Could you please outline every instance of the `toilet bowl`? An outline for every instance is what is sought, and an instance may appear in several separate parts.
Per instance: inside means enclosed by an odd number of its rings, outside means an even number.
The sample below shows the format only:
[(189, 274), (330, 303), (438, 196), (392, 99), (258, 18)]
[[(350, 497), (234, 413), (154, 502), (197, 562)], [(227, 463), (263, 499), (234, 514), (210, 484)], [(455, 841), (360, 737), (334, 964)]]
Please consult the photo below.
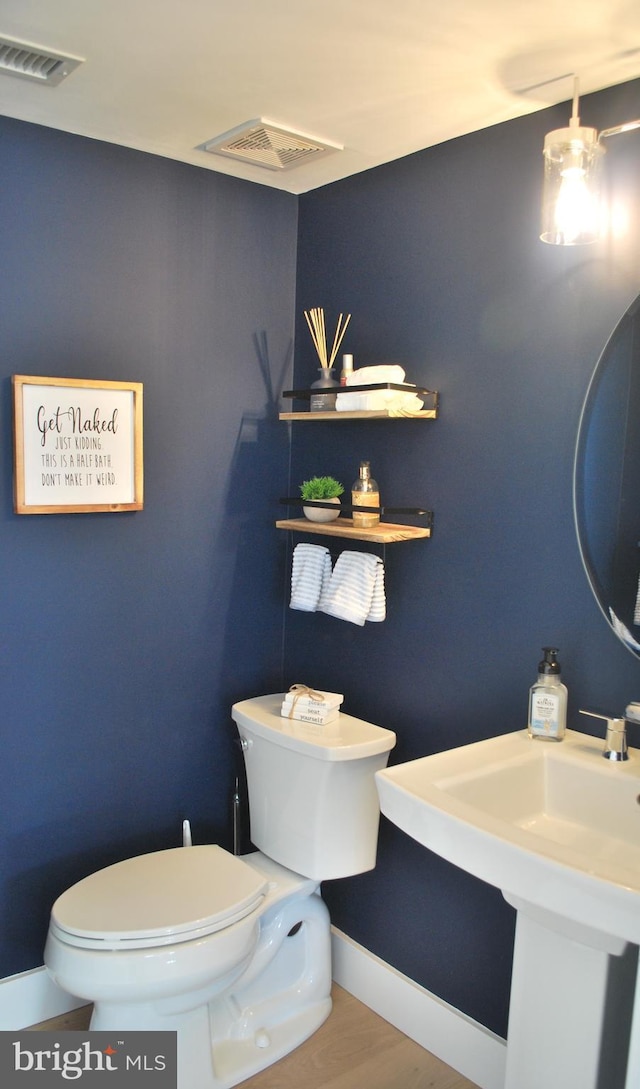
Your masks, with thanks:
[[(321, 1025), (331, 1010), (330, 921), (319, 887), (322, 877), (344, 876), (373, 868), (379, 816), (374, 772), (385, 765), (396, 737), (390, 732), (343, 714), (329, 737), (301, 723), (290, 724), (279, 715), (280, 695), (236, 703), (232, 712), (240, 732), (247, 769), (253, 844), (259, 849), (240, 858), (215, 845), (174, 848), (124, 860), (84, 878), (61, 895), (53, 905), (44, 957), (48, 973), (63, 990), (93, 1003), (91, 1030), (170, 1030), (178, 1033), (178, 1089), (228, 1089), (290, 1052)], [(283, 791), (282, 768), (288, 787)]]

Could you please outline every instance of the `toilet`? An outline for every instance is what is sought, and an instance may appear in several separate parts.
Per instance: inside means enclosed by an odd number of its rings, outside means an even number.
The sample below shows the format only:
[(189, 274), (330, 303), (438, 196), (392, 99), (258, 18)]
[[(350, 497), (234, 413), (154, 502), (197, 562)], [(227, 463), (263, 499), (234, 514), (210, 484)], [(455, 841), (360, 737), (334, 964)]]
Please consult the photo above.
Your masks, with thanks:
[(178, 1089), (227, 1089), (263, 1069), (297, 1047), (323, 1023), (331, 1009), (331, 961), (329, 913), (320, 895), (320, 882), (365, 872), (375, 867), (380, 808), (373, 774), (386, 766), (395, 738), (394, 733), (341, 712), (335, 722), (319, 727), (281, 716), (282, 693), (236, 702), (231, 712), (238, 729), (246, 768), (253, 853), (236, 857), (217, 845), (179, 847), (130, 858), (88, 876), (63, 893), (53, 905), (44, 958), (48, 973), (63, 990), (94, 1004), (91, 1030), (166, 1030), (178, 1032)]

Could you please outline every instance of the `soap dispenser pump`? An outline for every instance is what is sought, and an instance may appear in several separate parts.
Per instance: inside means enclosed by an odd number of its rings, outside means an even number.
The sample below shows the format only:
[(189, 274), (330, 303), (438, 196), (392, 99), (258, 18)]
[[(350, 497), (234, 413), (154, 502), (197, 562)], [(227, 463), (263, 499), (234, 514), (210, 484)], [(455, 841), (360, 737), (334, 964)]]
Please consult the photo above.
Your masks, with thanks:
[(543, 659), (538, 666), (538, 681), (531, 687), (529, 698), (528, 733), (531, 738), (552, 741), (560, 741), (564, 738), (566, 727), (567, 697), (567, 689), (561, 680), (561, 666), (557, 659), (558, 649), (553, 647), (543, 647)]

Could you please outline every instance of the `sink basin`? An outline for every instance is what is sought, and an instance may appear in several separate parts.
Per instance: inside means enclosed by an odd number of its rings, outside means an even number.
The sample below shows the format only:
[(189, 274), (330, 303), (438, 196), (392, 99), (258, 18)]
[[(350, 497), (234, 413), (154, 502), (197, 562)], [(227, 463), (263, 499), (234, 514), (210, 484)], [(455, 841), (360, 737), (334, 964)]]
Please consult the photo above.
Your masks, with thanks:
[(391, 767), (376, 773), (381, 810), (390, 820), (418, 842), (468, 872), (501, 889), (509, 901), (520, 907), (520, 900), (542, 913), (551, 912), (565, 920), (572, 937), (584, 926), (616, 939), (640, 944), (640, 750), (629, 750), (629, 760), (621, 764), (602, 759), (603, 740), (569, 730), (561, 743), (533, 741), (522, 730)]

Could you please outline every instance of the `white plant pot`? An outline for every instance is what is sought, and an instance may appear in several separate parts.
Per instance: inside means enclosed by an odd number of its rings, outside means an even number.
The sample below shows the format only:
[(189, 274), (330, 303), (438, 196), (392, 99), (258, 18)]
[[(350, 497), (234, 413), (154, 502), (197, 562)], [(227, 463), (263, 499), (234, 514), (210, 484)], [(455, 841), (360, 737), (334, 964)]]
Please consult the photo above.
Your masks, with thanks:
[(322, 501), (337, 505), (338, 509), (334, 511), (323, 507), (307, 506), (303, 506), (303, 513), (308, 520), (319, 523), (324, 523), (336, 520), (340, 514), (340, 498), (334, 497)]

